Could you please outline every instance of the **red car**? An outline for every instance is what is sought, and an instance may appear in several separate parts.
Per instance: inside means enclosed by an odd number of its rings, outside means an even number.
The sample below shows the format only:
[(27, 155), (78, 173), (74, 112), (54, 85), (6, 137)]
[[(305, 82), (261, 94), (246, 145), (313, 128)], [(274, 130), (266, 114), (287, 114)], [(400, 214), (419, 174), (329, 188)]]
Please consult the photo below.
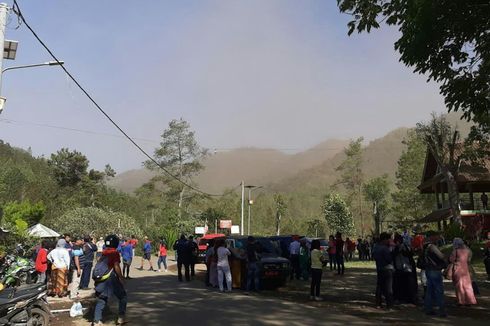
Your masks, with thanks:
[(226, 234), (222, 234), (219, 233), (215, 234), (207, 234), (202, 237), (198, 239), (198, 252), (197, 263), (205, 263), (206, 250), (207, 250), (209, 242), (211, 239), (224, 238)]

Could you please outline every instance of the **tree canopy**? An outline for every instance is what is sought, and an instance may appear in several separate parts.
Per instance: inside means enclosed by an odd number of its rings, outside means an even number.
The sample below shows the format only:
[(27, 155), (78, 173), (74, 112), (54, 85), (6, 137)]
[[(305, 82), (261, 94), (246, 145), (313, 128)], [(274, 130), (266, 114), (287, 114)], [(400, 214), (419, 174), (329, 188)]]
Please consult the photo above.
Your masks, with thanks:
[(400, 54), (400, 61), (413, 68), (415, 72), (428, 75), (428, 79), (437, 82), (440, 86), (440, 93), (444, 96), (446, 105), (449, 111), (462, 110), (464, 118), (475, 121), (482, 127), (481, 131), (489, 133), (490, 128), (490, 6), (487, 0), (417, 0), (337, 0), (340, 11), (352, 16), (352, 20), (348, 23), (349, 35), (355, 31), (362, 32), (380, 27), (381, 22), (398, 27), (401, 36), (395, 43), (395, 48)]

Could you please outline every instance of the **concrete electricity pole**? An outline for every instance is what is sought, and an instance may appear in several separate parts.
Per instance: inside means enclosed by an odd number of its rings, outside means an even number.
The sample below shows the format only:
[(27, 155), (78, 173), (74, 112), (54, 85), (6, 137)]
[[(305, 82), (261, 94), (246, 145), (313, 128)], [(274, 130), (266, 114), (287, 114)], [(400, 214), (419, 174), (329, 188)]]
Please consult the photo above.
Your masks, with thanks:
[[(5, 31), (7, 19), (9, 8), (6, 3), (0, 3), (0, 42), (1, 50), (0, 67), (0, 71), (1, 72), (3, 68), (3, 59), (5, 39)], [(0, 109), (0, 113), (2, 112), (5, 101), (5, 98), (4, 98), (0, 96)], [(0, 95), (1, 95), (2, 78), (1, 73), (0, 74)]]
[(241, 220), (240, 233), (243, 237), (244, 233), (244, 207), (245, 189), (245, 185), (243, 180), (241, 183)]

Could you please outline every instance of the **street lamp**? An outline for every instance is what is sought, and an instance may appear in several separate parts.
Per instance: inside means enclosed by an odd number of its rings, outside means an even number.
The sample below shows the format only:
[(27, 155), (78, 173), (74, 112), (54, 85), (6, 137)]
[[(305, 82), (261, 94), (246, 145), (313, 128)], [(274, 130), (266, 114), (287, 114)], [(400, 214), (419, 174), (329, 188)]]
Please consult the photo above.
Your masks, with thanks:
[(45, 66), (52, 66), (63, 65), (64, 63), (64, 61), (49, 61), (47, 62), (35, 64), (24, 65), (8, 67), (3, 69), (2, 72), (2, 74), (7, 71), (10, 70), (20, 69), (36, 67)]
[[(12, 70), (29, 68), (45, 66), (54, 66), (63, 65), (65, 61), (49, 61), (42, 63), (25, 65), (15, 66), (13, 66), (5, 68), (1, 71), (0, 82), (0, 84), (2, 80), (3, 74), (7, 71)], [(5, 97), (0, 96), (0, 114), (1, 114), (3, 110), (5, 105), (6, 99)]]
[(248, 189), (248, 220), (247, 231), (247, 235), (250, 235), (251, 214), (251, 206), (253, 205), (253, 201), (251, 198), (251, 193), (253, 189), (258, 189), (263, 187), (261, 186), (257, 186), (250, 185), (244, 187)]

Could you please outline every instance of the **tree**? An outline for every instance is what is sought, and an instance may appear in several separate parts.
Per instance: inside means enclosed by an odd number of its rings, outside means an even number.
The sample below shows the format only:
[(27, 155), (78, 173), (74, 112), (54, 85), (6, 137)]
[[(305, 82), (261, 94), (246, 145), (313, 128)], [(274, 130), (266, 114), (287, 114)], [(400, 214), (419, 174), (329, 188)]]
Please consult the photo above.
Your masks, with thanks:
[(93, 207), (87, 207), (83, 208), (78, 208), (68, 211), (64, 215), (52, 218), (46, 221), (47, 225), (61, 233), (68, 233), (82, 236), (89, 235), (93, 237), (105, 236), (109, 234), (121, 234), (125, 236), (135, 235), (139, 237), (143, 235), (143, 233), (132, 217), (122, 213), (105, 210)]
[(41, 220), (45, 213), (46, 208), (44, 204), (40, 202), (33, 204), (29, 201), (23, 201), (21, 202), (10, 202), (6, 204), (3, 208), (2, 224), (6, 225), (8, 227), (14, 227), (24, 229), (37, 223)]
[(451, 126), (444, 115), (439, 115), (433, 114), (431, 121), (424, 123), (418, 123), (416, 129), (417, 135), (423, 139), (428, 149), (435, 159), (447, 185), (449, 204), (452, 211), (452, 221), (461, 224), (461, 218), (459, 205), (460, 201), (459, 191), (456, 181), (458, 175), (461, 162), (464, 157), (463, 153), (464, 151), (463, 145), (460, 141), (460, 134), (456, 127)]
[(324, 203), (322, 208), (326, 222), (331, 232), (339, 232), (343, 234), (349, 235), (353, 235), (355, 230), (353, 218), (351, 213), (346, 203), (343, 199), (339, 194), (329, 194), (324, 198)]
[(375, 224), (374, 234), (378, 238), (381, 230), (381, 226), (382, 218), (386, 215), (389, 206), (388, 202), (388, 198), (390, 190), (388, 175), (384, 175), (379, 177), (372, 178), (368, 182), (364, 184), (363, 189), (365, 198), (373, 204), (373, 212)]
[(488, 133), (490, 128), (490, 6), (487, 0), (441, 0), (437, 1), (425, 0), (418, 1), (396, 0), (337, 0), (340, 11), (352, 15), (353, 20), (348, 23), (349, 35), (356, 30), (360, 33), (364, 31), (370, 32), (371, 28), (379, 28), (382, 20), (388, 25), (398, 26), (400, 37), (395, 44), (395, 48), (401, 55), (400, 60), (406, 65), (414, 68), (414, 72), (428, 75), (428, 81), (432, 80), (440, 84), (440, 92), (444, 97), (449, 111), (463, 110), (463, 118), (477, 122)]
[(432, 207), (432, 200), (427, 195), (421, 194), (417, 188), (421, 181), (421, 177), (424, 166), (427, 153), (427, 146), (422, 138), (413, 130), (408, 132), (407, 138), (402, 142), (406, 147), (403, 151), (398, 161), (398, 167), (396, 173), (396, 192), (392, 194), (393, 203), (392, 214), (395, 220), (399, 221), (404, 227), (408, 223), (410, 224), (429, 213)]
[(61, 187), (74, 186), (78, 185), (88, 173), (87, 171), (89, 164), (88, 158), (81, 153), (75, 150), (71, 152), (68, 148), (63, 148), (55, 154), (51, 154), (51, 157), (48, 161), (48, 165), (52, 167), (53, 174), (56, 180)]
[(353, 209), (356, 205), (361, 222), (361, 233), (364, 237), (364, 223), (362, 207), (362, 186), (364, 177), (362, 169), (362, 145), (363, 137), (351, 141), (349, 145), (344, 151), (346, 157), (344, 161), (337, 167), (337, 171), (341, 171), (341, 176), (337, 183), (338, 184), (342, 184), (345, 188), (347, 192), (347, 199), (349, 204)]
[(144, 163), (147, 168), (162, 172), (159, 177), (153, 179), (154, 182), (161, 181), (170, 188), (177, 189), (178, 195), (178, 200), (179, 218), (182, 218), (182, 211), (186, 186), (163, 172), (159, 167), (162, 167), (181, 180), (187, 183), (192, 183), (192, 177), (204, 168), (201, 162), (207, 155), (207, 150), (199, 146), (195, 138), (194, 132), (190, 130), (190, 125), (186, 120), (171, 120), (168, 127), (161, 136), (162, 140), (159, 148), (155, 149), (153, 158), (156, 162), (149, 160)]
[(280, 236), (281, 224), (280, 226), (281, 220), (287, 209), (287, 205), (284, 199), (282, 194), (277, 193), (273, 195), (273, 197), (275, 206), (276, 218), (276, 235)]

